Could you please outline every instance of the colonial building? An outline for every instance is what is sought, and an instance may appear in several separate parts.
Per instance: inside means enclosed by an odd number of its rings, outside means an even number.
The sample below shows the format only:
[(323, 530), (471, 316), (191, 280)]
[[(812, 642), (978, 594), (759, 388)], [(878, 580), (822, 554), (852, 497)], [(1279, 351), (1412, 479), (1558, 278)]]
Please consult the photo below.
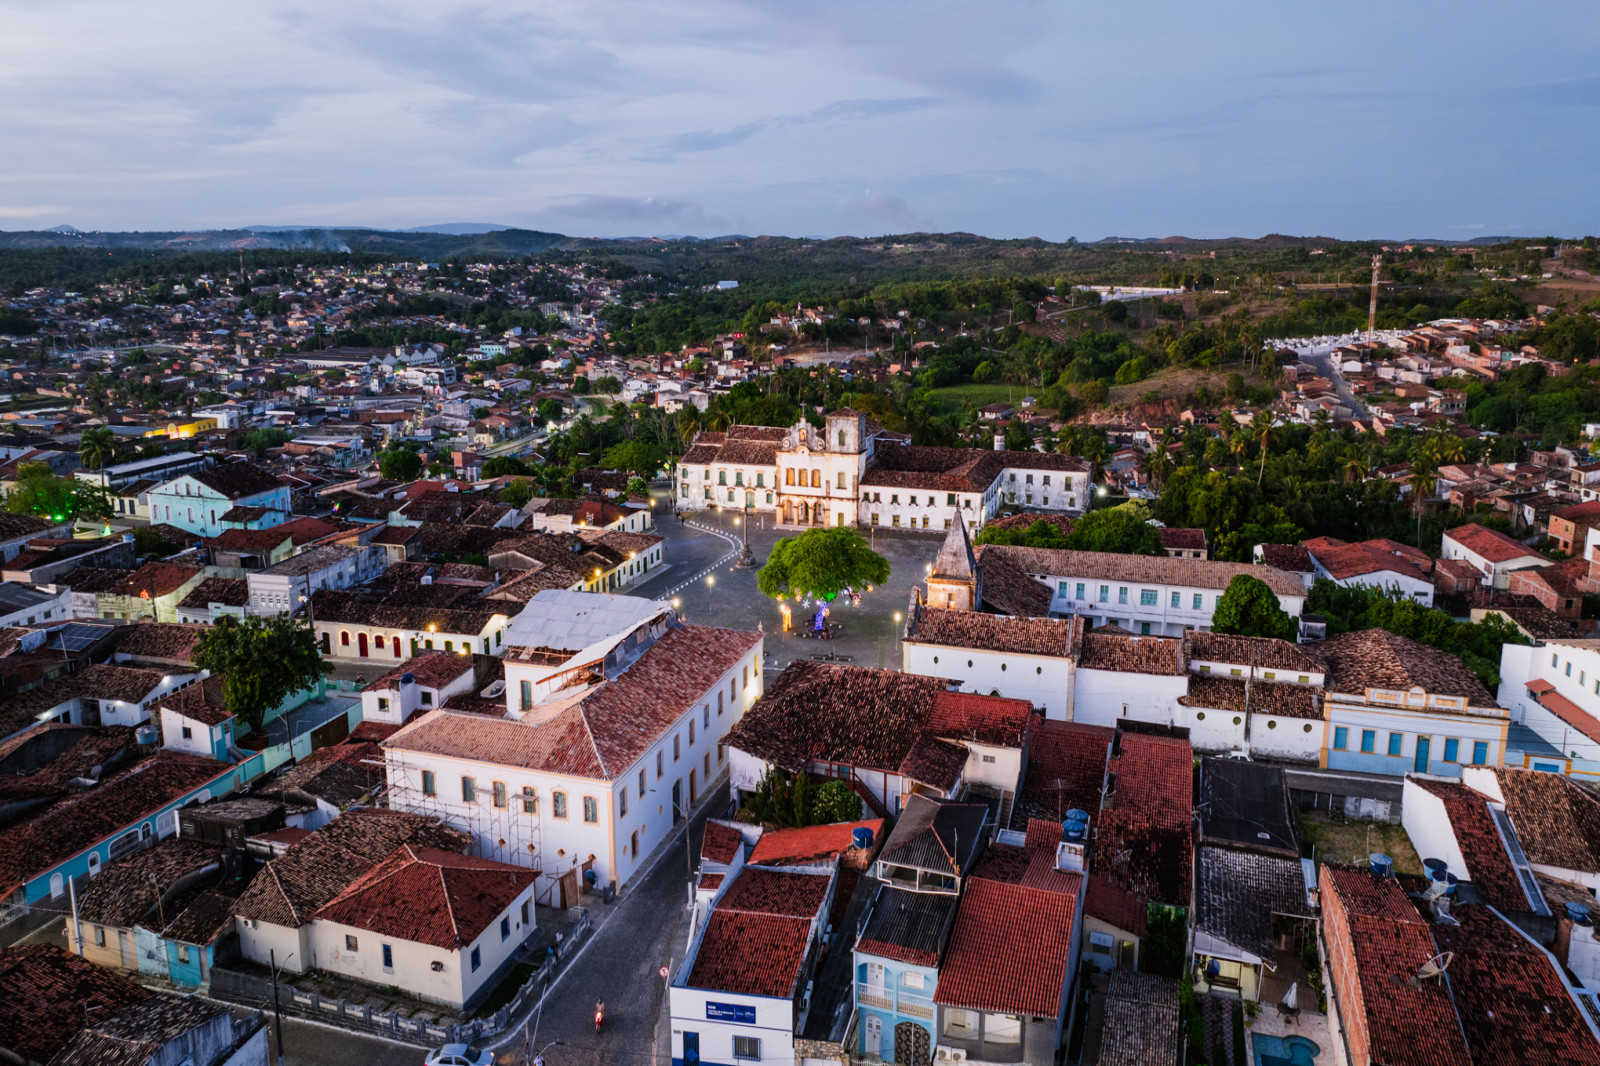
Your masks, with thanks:
[(729, 507), (771, 513), (781, 526), (849, 526), (936, 530), (950, 529), (958, 515), (976, 529), (1006, 505), (1079, 514), (1087, 507), (1089, 464), (1082, 459), (1047, 453), (912, 446), (904, 435), (887, 431), (859, 412), (845, 409), (828, 414), (821, 429), (802, 421), (789, 428), (734, 425), (725, 432), (700, 432), (679, 464), (676, 478), (678, 508)]

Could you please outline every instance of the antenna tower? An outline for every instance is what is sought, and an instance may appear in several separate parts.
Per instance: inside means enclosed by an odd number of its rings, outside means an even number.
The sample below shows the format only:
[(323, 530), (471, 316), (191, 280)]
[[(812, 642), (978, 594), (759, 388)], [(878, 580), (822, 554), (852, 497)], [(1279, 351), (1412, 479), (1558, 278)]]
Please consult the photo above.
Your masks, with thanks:
[(1374, 254), (1372, 262), (1372, 268), (1367, 339), (1372, 341), (1375, 331), (1375, 323), (1379, 284), (1379, 279), (1382, 260), (1380, 254)]

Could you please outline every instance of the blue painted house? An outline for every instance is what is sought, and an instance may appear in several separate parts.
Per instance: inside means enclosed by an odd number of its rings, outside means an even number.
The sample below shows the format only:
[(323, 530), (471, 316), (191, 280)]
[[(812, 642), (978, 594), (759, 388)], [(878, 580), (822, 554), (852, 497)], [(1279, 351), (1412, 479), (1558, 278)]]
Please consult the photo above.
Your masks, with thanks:
[(227, 528), (222, 517), (236, 507), (249, 507), (290, 514), (290, 488), (267, 470), (253, 463), (235, 462), (186, 473), (151, 490), (148, 495), (151, 523), (168, 524), (204, 537), (217, 537)]
[(859, 1046), (856, 1050), (863, 1057), (890, 1062), (927, 1062), (936, 1043), (934, 993), (937, 986), (940, 961), (947, 943), (959, 899), (954, 893), (920, 892), (883, 884), (871, 904), (854, 950)]
[(93, 878), (112, 862), (178, 832), (178, 808), (236, 791), (248, 778), (250, 763), (228, 765), (209, 758), (161, 750), (84, 792), (65, 796), (0, 830), (0, 898), (13, 907), (67, 896), (67, 879)]

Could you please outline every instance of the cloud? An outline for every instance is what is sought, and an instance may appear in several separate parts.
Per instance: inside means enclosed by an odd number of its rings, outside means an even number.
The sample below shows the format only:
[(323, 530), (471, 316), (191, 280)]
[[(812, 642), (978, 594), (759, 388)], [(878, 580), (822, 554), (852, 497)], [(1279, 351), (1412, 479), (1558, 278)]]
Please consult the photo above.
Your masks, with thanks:
[(884, 232), (901, 232), (926, 231), (936, 228), (931, 220), (914, 212), (902, 197), (868, 189), (859, 195), (847, 199), (841, 207), (846, 216), (877, 226), (889, 226)]
[(63, 207), (54, 205), (0, 205), (0, 218), (30, 219), (50, 215), (57, 215), (65, 213), (67, 209)]
[(932, 95), (889, 99), (857, 99), (841, 100), (805, 113), (785, 114), (745, 123), (726, 130), (703, 130), (682, 134), (667, 141), (662, 148), (669, 154), (704, 152), (739, 145), (758, 133), (783, 131), (795, 127), (852, 120), (859, 120), (918, 111), (939, 105), (941, 99)]

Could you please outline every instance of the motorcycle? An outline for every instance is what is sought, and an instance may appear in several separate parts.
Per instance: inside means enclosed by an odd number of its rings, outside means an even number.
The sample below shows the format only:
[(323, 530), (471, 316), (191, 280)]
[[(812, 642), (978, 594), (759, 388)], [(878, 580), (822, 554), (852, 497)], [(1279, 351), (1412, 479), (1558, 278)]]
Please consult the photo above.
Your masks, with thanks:
[(595, 1031), (597, 1035), (600, 1031), (604, 1016), (604, 1002), (597, 1002), (594, 1015), (594, 1023)]

